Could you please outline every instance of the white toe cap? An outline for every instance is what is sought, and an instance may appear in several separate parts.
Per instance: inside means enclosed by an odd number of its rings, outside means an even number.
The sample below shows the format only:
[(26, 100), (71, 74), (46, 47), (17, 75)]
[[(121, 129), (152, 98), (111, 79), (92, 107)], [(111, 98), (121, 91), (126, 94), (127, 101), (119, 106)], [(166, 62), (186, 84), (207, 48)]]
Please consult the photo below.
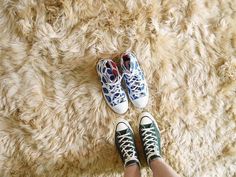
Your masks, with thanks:
[(143, 108), (147, 105), (148, 101), (148, 96), (144, 96), (146, 97), (137, 98), (139, 99), (132, 100), (132, 104), (133, 103), (135, 107), (142, 108)]
[(148, 117), (143, 117), (141, 120), (140, 124), (142, 125), (151, 124), (152, 122), (152, 120)]
[(123, 102), (111, 108), (117, 113), (120, 114), (124, 114), (128, 109), (128, 101), (124, 101), (126, 102)]
[(128, 127), (124, 122), (119, 122), (121, 123), (118, 123), (116, 130), (119, 131), (125, 130), (129, 128)]

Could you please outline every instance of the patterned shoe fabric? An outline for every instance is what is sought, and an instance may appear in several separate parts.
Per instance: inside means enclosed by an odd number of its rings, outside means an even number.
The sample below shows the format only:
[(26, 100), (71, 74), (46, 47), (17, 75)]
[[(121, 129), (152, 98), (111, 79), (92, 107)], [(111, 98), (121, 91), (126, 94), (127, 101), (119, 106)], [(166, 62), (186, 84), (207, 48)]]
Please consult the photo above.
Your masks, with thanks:
[(105, 60), (100, 60), (97, 65), (97, 72), (100, 77), (100, 78), (102, 85), (102, 91), (104, 96), (107, 103), (111, 108), (114, 111), (119, 114), (122, 114), (126, 112), (128, 108), (128, 102), (127, 97), (125, 92), (121, 86), (121, 80), (122, 78), (120, 74), (117, 66), (116, 63), (109, 59)]
[(140, 166), (140, 161), (139, 163), (138, 155), (135, 144), (134, 135), (132, 130), (129, 124), (126, 120), (122, 119), (120, 119), (117, 124), (116, 126), (115, 135), (115, 141), (116, 147), (124, 164), (125, 168), (126, 167), (130, 165), (137, 164)]
[(144, 77), (144, 74), (139, 65), (136, 56), (131, 52), (126, 52), (128, 53), (124, 53), (121, 57), (121, 66), (124, 77), (125, 82), (128, 90), (128, 94), (131, 101), (134, 105), (135, 106), (139, 108), (143, 108), (147, 105), (148, 101), (149, 94), (148, 91), (148, 87), (146, 81)]
[(139, 128), (139, 132), (146, 160), (149, 165), (152, 160), (159, 158), (161, 158), (161, 144), (160, 131), (155, 120), (151, 114), (147, 112), (145, 112), (141, 114), (139, 118), (140, 120)]

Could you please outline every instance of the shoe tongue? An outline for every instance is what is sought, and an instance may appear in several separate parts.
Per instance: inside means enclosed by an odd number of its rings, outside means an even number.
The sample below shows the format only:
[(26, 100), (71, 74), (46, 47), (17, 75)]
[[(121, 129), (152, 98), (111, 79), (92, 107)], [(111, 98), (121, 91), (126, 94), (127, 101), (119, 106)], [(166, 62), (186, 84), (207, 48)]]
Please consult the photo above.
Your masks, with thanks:
[(143, 124), (141, 125), (145, 128), (151, 128), (152, 124), (152, 123), (148, 124)]
[(126, 54), (122, 56), (123, 62), (123, 64), (125, 68), (126, 72), (131, 73), (133, 72), (135, 63), (134, 64), (133, 57), (131, 55), (127, 54)]
[(128, 132), (126, 131), (129, 129), (127, 129), (119, 131), (119, 134), (122, 135)]
[(111, 61), (107, 61), (106, 66), (107, 69), (105, 74), (109, 82), (116, 82), (116, 81), (118, 77), (118, 69), (115, 62)]

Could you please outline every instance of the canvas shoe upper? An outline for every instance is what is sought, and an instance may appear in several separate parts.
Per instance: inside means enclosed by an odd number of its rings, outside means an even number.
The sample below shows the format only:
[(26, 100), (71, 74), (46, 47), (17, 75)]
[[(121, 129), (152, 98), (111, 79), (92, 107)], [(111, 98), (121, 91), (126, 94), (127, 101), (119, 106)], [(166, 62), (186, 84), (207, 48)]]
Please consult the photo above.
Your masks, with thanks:
[(132, 52), (128, 52), (121, 55), (121, 66), (125, 82), (125, 83), (127, 87), (129, 97), (131, 101), (134, 105), (135, 106), (139, 108), (143, 108), (147, 105), (148, 101), (149, 94), (148, 91), (148, 87), (146, 81), (144, 77), (144, 74), (139, 65), (136, 57)]
[(126, 167), (133, 164), (138, 164), (140, 167), (140, 163), (138, 158), (138, 154), (136, 148), (133, 131), (132, 130), (129, 124), (126, 120), (122, 119), (120, 119), (117, 123), (115, 133), (115, 141), (116, 147), (124, 164), (125, 168)]
[(155, 120), (151, 114), (147, 112), (145, 112), (141, 114), (139, 118), (140, 120), (139, 128), (139, 132), (141, 140), (143, 147), (144, 152), (147, 163), (150, 165), (150, 161), (154, 159), (161, 158), (161, 144), (160, 131)]
[(111, 109), (117, 113), (122, 114), (126, 112), (128, 108), (128, 102), (127, 97), (125, 92), (121, 86), (121, 80), (122, 78), (120, 74), (117, 66), (116, 63), (109, 59), (105, 60), (100, 60), (97, 65), (97, 72), (100, 77), (100, 78), (102, 85), (102, 91), (104, 96), (107, 103), (111, 108)]

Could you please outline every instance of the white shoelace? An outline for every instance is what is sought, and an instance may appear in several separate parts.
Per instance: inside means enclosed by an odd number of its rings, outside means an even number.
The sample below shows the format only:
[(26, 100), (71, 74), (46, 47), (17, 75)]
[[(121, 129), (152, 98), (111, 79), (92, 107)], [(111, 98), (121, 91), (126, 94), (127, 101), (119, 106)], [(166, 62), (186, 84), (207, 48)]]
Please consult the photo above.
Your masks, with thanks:
[(151, 128), (143, 128), (142, 131), (142, 136), (145, 138), (143, 138), (145, 150), (147, 153), (147, 158), (149, 162), (150, 157), (153, 155), (159, 155), (160, 157), (160, 153), (159, 146), (155, 143), (157, 142), (157, 138), (154, 134), (155, 132), (154, 127), (149, 127)]
[(138, 157), (135, 154), (135, 146), (134, 148), (132, 137), (131, 137), (129, 132), (125, 133), (127, 134), (119, 135), (118, 138), (118, 142), (122, 144), (120, 144), (121, 152), (125, 157), (124, 156), (125, 161), (125, 165), (128, 161), (132, 160), (134, 160), (138, 161)]

